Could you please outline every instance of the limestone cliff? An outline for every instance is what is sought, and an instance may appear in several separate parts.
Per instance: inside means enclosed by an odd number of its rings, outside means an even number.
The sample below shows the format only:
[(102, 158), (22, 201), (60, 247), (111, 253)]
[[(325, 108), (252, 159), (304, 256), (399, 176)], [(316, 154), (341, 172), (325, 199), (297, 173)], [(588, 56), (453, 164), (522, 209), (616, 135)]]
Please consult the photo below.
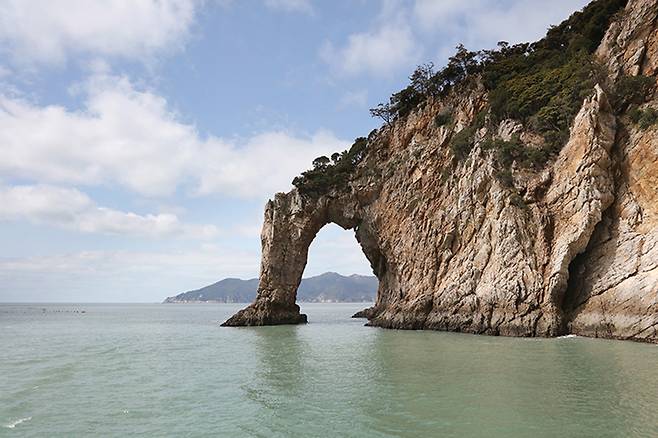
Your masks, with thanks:
[[(513, 336), (554, 336), (568, 333), (614, 338), (658, 341), (658, 132), (655, 124), (641, 128), (631, 120), (630, 107), (616, 105), (614, 93), (622, 79), (642, 75), (653, 80), (639, 110), (655, 107), (656, 70), (658, 66), (658, 0), (630, 0), (623, 12), (615, 15), (595, 55), (607, 73), (593, 86), (571, 124), (568, 138), (554, 156), (540, 168), (527, 168), (512, 160), (504, 178), (490, 141), (521, 142), (531, 151), (545, 142), (529, 125), (513, 119), (496, 120), (490, 115), (490, 92), (478, 78), (440, 98), (433, 98), (372, 134), (345, 180), (317, 194), (298, 189), (276, 195), (266, 206), (262, 237), (263, 252), (258, 297), (254, 303), (225, 322), (225, 326), (306, 323), (295, 301), (311, 241), (322, 227), (331, 222), (353, 231), (380, 282), (376, 304), (362, 313), (373, 326), (408, 329), (430, 329)], [(470, 150), (459, 160), (452, 143), (465, 130), (471, 129)], [(451, 124), (437, 123), (437, 115), (451, 113)]]

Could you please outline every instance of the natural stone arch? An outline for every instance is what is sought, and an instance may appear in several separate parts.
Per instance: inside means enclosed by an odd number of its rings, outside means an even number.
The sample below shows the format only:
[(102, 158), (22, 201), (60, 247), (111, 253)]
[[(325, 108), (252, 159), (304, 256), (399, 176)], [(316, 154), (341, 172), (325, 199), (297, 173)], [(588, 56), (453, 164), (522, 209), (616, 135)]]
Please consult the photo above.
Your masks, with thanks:
[(386, 272), (386, 259), (380, 251), (377, 238), (363, 219), (358, 201), (350, 195), (345, 193), (315, 198), (301, 195), (296, 189), (288, 193), (279, 193), (266, 204), (264, 222), (261, 234), (262, 254), (260, 277), (256, 301), (235, 315), (224, 323), (225, 326), (251, 326), (307, 323), (306, 315), (300, 313), (300, 309), (296, 302), (297, 291), (307, 262), (309, 248), (316, 235), (327, 224), (334, 223), (346, 230), (352, 229), (376, 276), (380, 279)]
[[(329, 222), (353, 230), (380, 283), (375, 306), (361, 314), (369, 319), (369, 324), (386, 328), (443, 330), (518, 336), (552, 336), (564, 333), (567, 327), (561, 304), (568, 281), (568, 266), (576, 255), (585, 250), (594, 227), (613, 200), (610, 151), (614, 142), (615, 120), (602, 88), (598, 89), (584, 104), (572, 127), (571, 138), (550, 169), (524, 181), (523, 195), (496, 180), (493, 158), (476, 144), (468, 159), (454, 165), (450, 147), (446, 147), (451, 133), (444, 127), (436, 128), (432, 118), (437, 108), (411, 115), (406, 125), (382, 130), (368, 141), (366, 155), (341, 182), (327, 185), (319, 194), (311, 190), (279, 194), (267, 205), (262, 235), (263, 254), (257, 301), (224, 323), (230, 326), (304, 323), (306, 319), (295, 303), (297, 289), (306, 265), (309, 246), (320, 229)], [(456, 120), (466, 127), (485, 103), (477, 91), (455, 111)]]

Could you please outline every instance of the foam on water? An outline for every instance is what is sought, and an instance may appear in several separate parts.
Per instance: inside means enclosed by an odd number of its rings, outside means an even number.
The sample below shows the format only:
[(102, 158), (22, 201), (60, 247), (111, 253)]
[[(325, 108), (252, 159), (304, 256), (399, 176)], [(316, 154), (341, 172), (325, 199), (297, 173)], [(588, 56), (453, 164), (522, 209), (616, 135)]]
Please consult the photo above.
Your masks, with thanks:
[(17, 420), (8, 424), (4, 425), (5, 428), (13, 429), (14, 428), (18, 425), (19, 425), (32, 419), (32, 417), (26, 417)]

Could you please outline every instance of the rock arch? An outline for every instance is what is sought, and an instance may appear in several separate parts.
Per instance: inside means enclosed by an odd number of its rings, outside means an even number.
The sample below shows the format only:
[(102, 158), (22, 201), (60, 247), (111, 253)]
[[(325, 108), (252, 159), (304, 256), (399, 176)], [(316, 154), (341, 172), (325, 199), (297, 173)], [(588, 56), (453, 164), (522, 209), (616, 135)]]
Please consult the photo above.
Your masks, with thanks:
[(222, 325), (227, 326), (251, 326), (307, 323), (306, 315), (300, 313), (300, 309), (296, 302), (297, 291), (307, 262), (309, 247), (317, 234), (326, 224), (333, 223), (347, 230), (352, 229), (375, 274), (380, 279), (386, 272), (386, 261), (378, 246), (378, 240), (364, 221), (358, 200), (349, 194), (335, 194), (331, 196), (314, 197), (302, 196), (296, 189), (288, 193), (279, 193), (267, 203), (265, 210), (264, 224), (261, 232), (262, 256), (260, 278), (257, 297), (254, 303), (239, 312)]
[[(552, 167), (526, 181), (522, 196), (497, 180), (491, 158), (476, 145), (469, 159), (454, 167), (446, 142), (450, 135), (444, 128), (432, 128), (434, 108), (410, 116), (407, 125), (386, 130), (368, 142), (368, 153), (349, 177), (347, 183), (318, 194), (299, 192), (279, 193), (267, 204), (262, 233), (262, 259), (257, 300), (224, 323), (228, 326), (295, 324), (307, 322), (294, 300), (307, 260), (309, 246), (320, 229), (330, 222), (353, 230), (380, 283), (375, 306), (363, 312), (370, 325), (403, 329), (429, 329), (516, 336), (552, 336), (562, 334), (567, 329), (561, 302), (567, 287), (569, 262), (585, 249), (596, 224), (613, 201), (610, 151), (615, 137), (615, 121), (603, 90), (597, 87), (574, 122), (570, 140)], [(484, 102), (477, 93), (461, 102), (456, 117), (467, 126)]]

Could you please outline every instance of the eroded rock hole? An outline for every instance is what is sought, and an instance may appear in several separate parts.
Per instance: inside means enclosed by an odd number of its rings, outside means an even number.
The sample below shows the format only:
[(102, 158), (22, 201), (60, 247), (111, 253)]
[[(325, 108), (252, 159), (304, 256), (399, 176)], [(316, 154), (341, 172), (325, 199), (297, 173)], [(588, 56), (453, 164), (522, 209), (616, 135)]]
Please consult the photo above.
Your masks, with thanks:
[[(331, 223), (324, 226), (318, 233), (309, 247), (307, 264), (304, 271), (304, 278), (319, 277), (311, 288), (302, 285), (297, 292), (297, 300), (303, 311), (305, 302), (312, 301), (326, 303), (355, 303), (363, 304), (364, 309), (372, 307), (376, 301), (379, 282), (376, 275), (385, 271), (385, 263), (377, 250), (372, 249), (373, 241), (357, 229), (353, 230), (346, 230), (335, 224)], [(365, 313), (357, 312), (358, 317), (366, 317)]]

